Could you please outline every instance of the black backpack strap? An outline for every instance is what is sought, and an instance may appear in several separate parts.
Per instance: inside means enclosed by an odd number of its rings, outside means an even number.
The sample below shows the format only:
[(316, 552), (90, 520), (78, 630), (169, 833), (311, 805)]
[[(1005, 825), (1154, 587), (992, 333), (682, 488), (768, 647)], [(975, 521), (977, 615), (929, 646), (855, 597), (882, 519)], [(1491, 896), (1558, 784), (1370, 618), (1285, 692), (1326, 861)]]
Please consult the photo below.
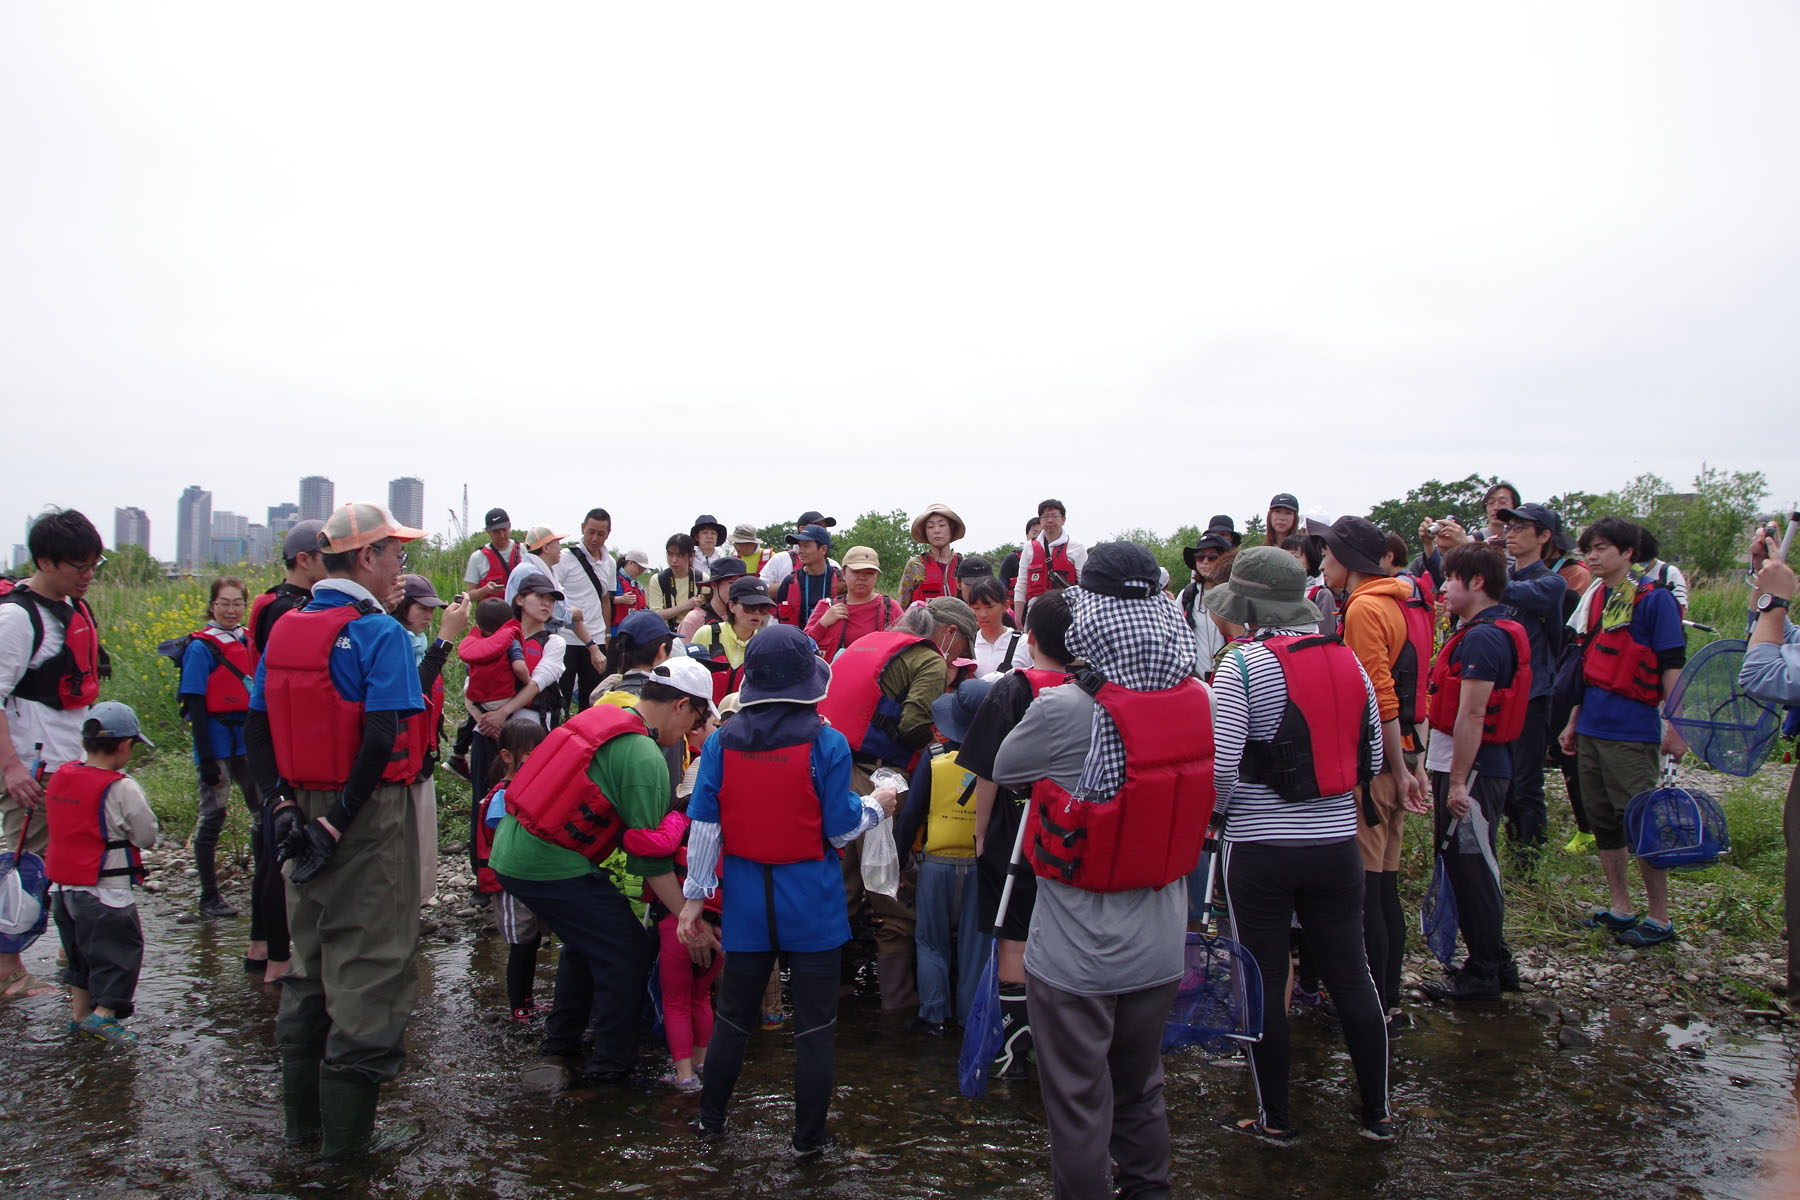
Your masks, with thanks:
[(1003, 672), (1011, 670), (1017, 647), (1023, 635), (1019, 631), (1014, 630), (1004, 658), (998, 669)]

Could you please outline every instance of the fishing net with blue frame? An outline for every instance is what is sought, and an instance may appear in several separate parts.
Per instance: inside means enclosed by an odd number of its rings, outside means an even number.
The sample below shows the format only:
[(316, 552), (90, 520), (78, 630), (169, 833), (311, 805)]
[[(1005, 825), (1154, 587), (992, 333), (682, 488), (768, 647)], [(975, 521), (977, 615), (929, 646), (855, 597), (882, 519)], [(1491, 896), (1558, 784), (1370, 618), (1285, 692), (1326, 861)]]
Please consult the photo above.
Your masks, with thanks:
[(1184, 971), (1161, 1039), (1164, 1054), (1194, 1045), (1213, 1054), (1225, 1054), (1236, 1048), (1235, 1043), (1259, 1041), (1262, 1035), (1263, 983), (1257, 963), (1241, 945), (1225, 937), (1192, 932), (1186, 934)]
[(1453, 966), (1458, 942), (1459, 914), (1455, 891), (1448, 881), (1443, 857), (1439, 855), (1436, 860), (1431, 881), (1421, 905), (1419, 919), (1421, 935), (1434, 957), (1446, 967)]
[(1741, 777), (1755, 774), (1782, 729), (1782, 714), (1778, 707), (1752, 698), (1738, 689), (1738, 678), (1748, 643), (1742, 639), (1722, 639), (1702, 647), (1687, 663), (1662, 709), (1696, 756), (1716, 770)]
[(985, 1094), (991, 1069), (1004, 1044), (1004, 1027), (997, 975), (997, 951), (991, 950), (970, 1007), (958, 1062), (959, 1089), (964, 1096), (977, 1099)]
[(9, 909), (17, 906), (18, 912), (7, 914), (21, 927), (14, 931), (0, 930), (0, 953), (19, 954), (33, 945), (46, 930), (50, 919), (47, 872), (42, 858), (29, 851), (10, 851), (0, 852), (0, 880), (17, 889)]
[(1666, 780), (1664, 785), (1632, 797), (1624, 817), (1627, 842), (1636, 857), (1646, 865), (1663, 870), (1694, 869), (1711, 865), (1730, 850), (1730, 839), (1725, 816), (1717, 801), (1705, 792), (1673, 785)]

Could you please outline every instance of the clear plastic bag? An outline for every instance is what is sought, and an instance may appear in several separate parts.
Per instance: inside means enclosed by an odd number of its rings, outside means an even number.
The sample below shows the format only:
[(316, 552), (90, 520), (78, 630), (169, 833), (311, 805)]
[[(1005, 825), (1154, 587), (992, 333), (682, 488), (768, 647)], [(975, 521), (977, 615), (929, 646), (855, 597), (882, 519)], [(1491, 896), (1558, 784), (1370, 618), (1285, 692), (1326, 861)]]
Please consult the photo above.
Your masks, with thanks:
[[(865, 889), (892, 897), (897, 896), (900, 869), (893, 819), (885, 816), (876, 826), (863, 835), (861, 865)], [(903, 794), (908, 789), (908, 780), (899, 772), (884, 766), (871, 774), (871, 782), (876, 788), (890, 787)]]

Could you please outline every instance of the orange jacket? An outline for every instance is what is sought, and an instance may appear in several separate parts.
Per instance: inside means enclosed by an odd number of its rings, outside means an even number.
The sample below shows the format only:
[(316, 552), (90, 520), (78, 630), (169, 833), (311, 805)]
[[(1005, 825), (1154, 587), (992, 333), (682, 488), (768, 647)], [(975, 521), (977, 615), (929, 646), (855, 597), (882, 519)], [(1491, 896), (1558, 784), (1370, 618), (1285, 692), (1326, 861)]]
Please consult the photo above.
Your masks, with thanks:
[(1376, 696), (1380, 716), (1383, 723), (1398, 718), (1399, 704), (1392, 671), (1407, 643), (1406, 623), (1399, 605), (1411, 596), (1411, 586), (1406, 580), (1390, 577), (1368, 578), (1350, 593), (1341, 616), (1342, 640), (1357, 656), (1369, 678)]

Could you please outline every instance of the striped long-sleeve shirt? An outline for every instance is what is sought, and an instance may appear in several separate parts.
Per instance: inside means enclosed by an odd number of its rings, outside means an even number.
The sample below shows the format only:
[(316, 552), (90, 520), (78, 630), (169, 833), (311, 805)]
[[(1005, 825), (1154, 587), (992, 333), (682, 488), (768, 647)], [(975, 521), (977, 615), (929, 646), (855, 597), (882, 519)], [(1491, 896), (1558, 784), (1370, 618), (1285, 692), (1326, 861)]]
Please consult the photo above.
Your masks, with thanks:
[[(1224, 837), (1231, 841), (1275, 841), (1328, 842), (1357, 835), (1357, 814), (1353, 792), (1306, 802), (1284, 801), (1267, 785), (1241, 780), (1240, 771), (1246, 741), (1272, 741), (1288, 701), (1283, 668), (1273, 652), (1256, 641), (1229, 646), (1212, 680), (1216, 748), (1215, 771), (1219, 810), (1225, 813)], [(1372, 686), (1358, 665), (1367, 697), (1367, 721), (1379, 729), (1379, 712)], [(1382, 742), (1378, 736), (1369, 748), (1368, 770), (1378, 773), (1382, 768)], [(1308, 636), (1313, 630), (1268, 629), (1258, 636)]]

